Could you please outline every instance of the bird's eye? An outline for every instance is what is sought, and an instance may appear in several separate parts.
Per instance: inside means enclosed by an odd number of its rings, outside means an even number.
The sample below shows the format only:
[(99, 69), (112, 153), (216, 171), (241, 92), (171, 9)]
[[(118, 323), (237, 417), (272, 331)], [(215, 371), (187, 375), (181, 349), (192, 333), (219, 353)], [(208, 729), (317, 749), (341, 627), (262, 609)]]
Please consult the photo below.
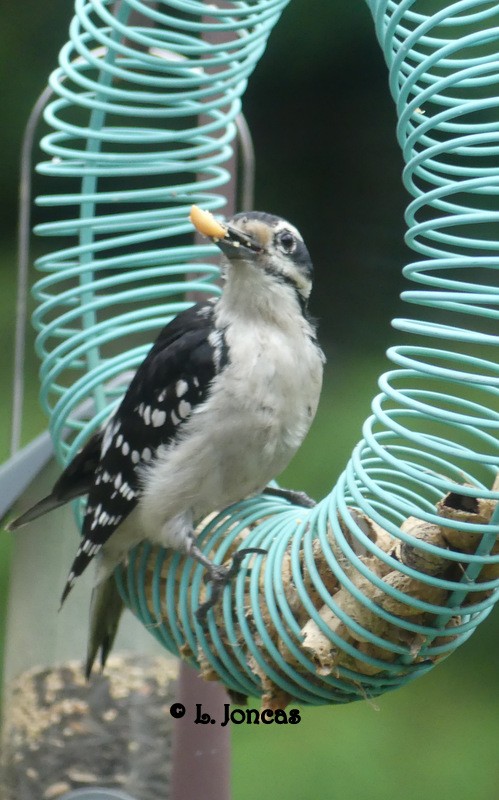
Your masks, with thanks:
[(296, 243), (295, 238), (291, 232), (287, 231), (284, 231), (278, 235), (278, 242), (280, 246), (285, 253), (291, 253), (295, 249)]

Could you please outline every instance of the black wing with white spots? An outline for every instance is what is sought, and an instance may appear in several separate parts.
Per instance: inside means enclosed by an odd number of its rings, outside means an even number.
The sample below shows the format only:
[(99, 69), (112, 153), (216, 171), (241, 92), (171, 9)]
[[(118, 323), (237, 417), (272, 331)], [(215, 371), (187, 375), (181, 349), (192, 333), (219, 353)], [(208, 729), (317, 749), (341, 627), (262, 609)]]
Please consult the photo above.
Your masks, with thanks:
[(94, 480), (96, 470), (99, 464), (103, 431), (99, 431), (91, 437), (83, 448), (75, 456), (54, 485), (50, 494), (38, 502), (17, 518), (9, 522), (7, 529), (14, 530), (43, 515), (89, 492)]
[(214, 328), (213, 320), (214, 308), (212, 303), (195, 305), (179, 315), (164, 328), (135, 375), (119, 407), (104, 429), (100, 459), (95, 471), (95, 478), (89, 492), (81, 543), (72, 566), (62, 598), (64, 600), (76, 579), (117, 528), (136, 506), (140, 491), (140, 469), (154, 458), (156, 449), (173, 441), (184, 421), (188, 419), (194, 408), (206, 398), (212, 379), (227, 364), (227, 351), (223, 332)]

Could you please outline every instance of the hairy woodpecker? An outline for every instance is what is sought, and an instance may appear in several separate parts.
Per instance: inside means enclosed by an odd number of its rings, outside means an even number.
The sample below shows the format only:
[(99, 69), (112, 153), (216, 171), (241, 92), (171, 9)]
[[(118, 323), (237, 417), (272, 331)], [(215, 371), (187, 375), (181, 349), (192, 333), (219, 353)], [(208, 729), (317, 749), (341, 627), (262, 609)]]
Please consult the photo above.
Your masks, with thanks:
[[(213, 564), (197, 547), (194, 525), (207, 514), (262, 491), (276, 492), (265, 487), (284, 469), (303, 440), (314, 417), (320, 396), (324, 358), (306, 309), (312, 285), (312, 261), (297, 228), (280, 218), (260, 211), (237, 214), (224, 224), (197, 225), (200, 231), (211, 236), (222, 251), (223, 294), (218, 298), (191, 306), (165, 326), (136, 373), (119, 407), (99, 432), (94, 435), (63, 472), (49, 495), (9, 525), (11, 530), (79, 496), (88, 494), (81, 541), (62, 593), (62, 604), (79, 576), (95, 556), (97, 565), (87, 666), (88, 675), (99, 648), (103, 665), (112, 645), (122, 605), (111, 573), (133, 546), (144, 540), (188, 554), (204, 565), (217, 593), (234, 571)], [(289, 499), (305, 503), (299, 492)]]

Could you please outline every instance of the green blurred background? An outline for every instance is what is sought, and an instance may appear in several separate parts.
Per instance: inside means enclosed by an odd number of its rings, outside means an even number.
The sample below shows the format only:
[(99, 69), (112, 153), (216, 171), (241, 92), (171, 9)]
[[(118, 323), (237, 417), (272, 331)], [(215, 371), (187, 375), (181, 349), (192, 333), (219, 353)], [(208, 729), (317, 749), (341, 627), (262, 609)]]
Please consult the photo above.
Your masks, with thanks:
[[(311, 434), (282, 481), (320, 497), (331, 488), (359, 437), (380, 372), (387, 368), (384, 349), (399, 338), (389, 325), (390, 318), (400, 314), (401, 266), (411, 258), (403, 243), (405, 195), (400, 182), (402, 163), (394, 132), (395, 116), (383, 63), (368, 10), (361, 0), (339, 3), (328, 0), (294, 0), (283, 16), (245, 94), (244, 109), (253, 134), (257, 154), (256, 207), (281, 214), (299, 225), (313, 256), (317, 275), (312, 311), (319, 318), (321, 335), (328, 358), (327, 378), (319, 414)], [(304, 709), (300, 726), (234, 727), (234, 800), (283, 798), (294, 800), (332, 797), (347, 800), (406, 798), (442, 798), (488, 800), (499, 798), (499, 729), (496, 676), (499, 659), (494, 637), (497, 615), (493, 614), (467, 644), (425, 678), (380, 699), (336, 708)], [(65, 41), (73, 4), (70, 0), (7, 2), (0, 27), (0, 83), (2, 95), (2, 180), (0, 184), (0, 323), (2, 335), (0, 366), (4, 387), (0, 428), (1, 457), (7, 458), (10, 423), (10, 392), (14, 317), (18, 160), (22, 131), (32, 106), (56, 63), (58, 50)], [(37, 365), (30, 346), (26, 361), (27, 388), (24, 442), (46, 426), (37, 404)], [(0, 535), (0, 608), (5, 607), (10, 539)]]

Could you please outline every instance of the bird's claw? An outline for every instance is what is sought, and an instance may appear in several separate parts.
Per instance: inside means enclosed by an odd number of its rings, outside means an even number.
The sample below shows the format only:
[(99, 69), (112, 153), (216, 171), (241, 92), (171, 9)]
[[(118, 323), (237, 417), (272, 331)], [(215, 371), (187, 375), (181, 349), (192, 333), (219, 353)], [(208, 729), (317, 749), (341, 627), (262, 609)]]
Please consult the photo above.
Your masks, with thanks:
[(239, 570), (242, 561), (247, 554), (256, 553), (254, 554), (266, 555), (268, 551), (266, 549), (255, 547), (249, 547), (237, 551), (232, 558), (232, 563), (227, 572), (226, 583), (236, 576)]
[(225, 587), (237, 574), (240, 568), (241, 563), (245, 556), (252, 553), (266, 555), (268, 551), (264, 549), (255, 547), (239, 549), (232, 557), (232, 563), (229, 567), (213, 564), (207, 567), (207, 571), (204, 577), (205, 583), (212, 582), (212, 588), (210, 597), (198, 607), (195, 613), (196, 619), (201, 625), (205, 624), (208, 611), (218, 602)]
[(316, 501), (308, 496), (305, 491), (288, 489), (280, 487), (276, 487), (266, 486), (262, 493), (270, 496), (282, 498), (295, 505), (305, 508), (313, 508), (317, 505)]
[(317, 504), (317, 502), (303, 491), (294, 491), (292, 495), (292, 501), (297, 505), (301, 506), (305, 508), (314, 508)]

